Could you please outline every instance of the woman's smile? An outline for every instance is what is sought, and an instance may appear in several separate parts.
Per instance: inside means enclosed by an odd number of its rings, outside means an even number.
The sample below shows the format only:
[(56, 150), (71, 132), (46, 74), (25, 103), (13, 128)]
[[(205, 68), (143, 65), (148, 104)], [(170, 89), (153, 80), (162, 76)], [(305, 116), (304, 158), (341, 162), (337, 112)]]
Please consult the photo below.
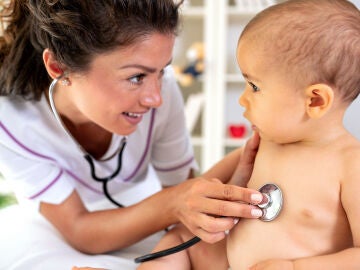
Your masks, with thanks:
[(127, 112), (123, 112), (122, 114), (124, 117), (130, 124), (134, 125), (138, 125), (141, 121), (143, 117), (143, 114), (145, 113), (139, 113)]

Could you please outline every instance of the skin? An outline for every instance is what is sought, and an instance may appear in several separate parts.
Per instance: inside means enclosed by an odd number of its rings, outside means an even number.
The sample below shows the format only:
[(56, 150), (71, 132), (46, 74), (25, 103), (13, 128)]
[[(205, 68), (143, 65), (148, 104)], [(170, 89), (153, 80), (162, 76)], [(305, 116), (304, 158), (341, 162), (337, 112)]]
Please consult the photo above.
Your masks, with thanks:
[[(201, 177), (191, 179), (177, 186), (169, 187), (134, 205), (124, 208), (90, 212), (86, 209), (76, 190), (64, 201), (58, 205), (41, 202), (40, 211), (60, 232), (73, 247), (85, 253), (96, 254), (121, 249), (137, 242), (142, 239), (175, 223), (182, 222), (193, 233), (205, 241), (212, 243), (222, 240), (225, 236), (224, 231), (231, 229), (234, 225), (234, 217), (243, 217), (254, 218), (251, 210), (257, 207), (246, 203), (258, 203), (262, 196), (252, 197), (257, 191), (224, 184), (229, 181), (239, 162), (246, 171), (239, 174), (236, 181), (249, 180), (259, 140), (255, 136), (248, 144), (246, 149), (240, 149), (230, 154)], [(135, 131), (144, 114), (162, 104), (161, 91), (161, 81), (164, 69), (170, 63), (175, 36), (154, 33), (127, 48), (118, 48), (106, 54), (95, 55), (89, 69), (81, 73), (73, 73), (56, 61), (51, 51), (45, 50), (43, 54), (44, 65), (52, 79), (57, 78), (65, 72), (69, 85), (63, 85), (60, 81), (56, 86), (54, 97), (56, 107), (63, 121), (71, 133), (87, 152), (99, 159), (105, 152), (109, 145), (112, 133), (127, 135)], [(225, 215), (229, 218), (218, 218)]]
[[(238, 102), (246, 109), (244, 115), (252, 124), (254, 130), (260, 134), (261, 141), (248, 187), (258, 189), (266, 183), (272, 182), (281, 187), (284, 198), (282, 213), (274, 220), (268, 223), (255, 219), (240, 219), (239, 223), (230, 231), (225, 248), (220, 242), (214, 245), (202, 244), (180, 253), (142, 264), (138, 270), (167, 269), (170, 264), (172, 269), (181, 270), (194, 269), (227, 270), (229, 265), (233, 270), (279, 270), (358, 269), (360, 264), (360, 200), (357, 194), (360, 187), (360, 142), (347, 132), (341, 123), (347, 104), (336, 98), (335, 90), (326, 84), (307, 85), (303, 88), (293, 84), (291, 74), (285, 73), (281, 69), (273, 69), (258, 42), (254, 42), (245, 35), (239, 43), (237, 51), (238, 64), (247, 82), (246, 87)], [(165, 236), (155, 249), (156, 250), (181, 242), (188, 233), (185, 227), (178, 227)], [(276, 55), (276, 51), (267, 55)]]
[[(99, 142), (104, 146), (91, 149), (89, 145), (86, 150), (98, 151), (98, 156), (108, 148), (112, 133), (128, 135), (135, 131), (143, 115), (153, 108), (157, 108), (162, 104), (161, 85), (164, 69), (171, 61), (172, 50), (174, 43), (174, 37), (170, 36), (157, 35), (152, 38), (146, 38), (141, 42), (121, 50), (117, 50), (94, 58), (89, 71), (84, 74), (68, 74), (71, 85), (67, 89), (56, 91), (54, 97), (58, 111), (64, 117), (66, 125), (78, 141), (86, 146), (91, 144), (86, 139), (90, 140), (93, 146), (93, 134), (100, 134)], [(54, 60), (48, 49), (44, 54), (44, 61), (48, 67)], [(54, 78), (60, 75), (49, 69), (50, 75)], [(90, 132), (90, 136), (82, 136), (84, 129)], [(129, 117), (126, 113), (136, 114), (138, 117)], [(159, 46), (153, 46), (153, 42), (158, 42)]]
[(354, 161), (360, 157), (360, 143), (345, 130), (342, 124), (342, 120), (346, 106), (341, 100), (335, 100), (334, 89), (325, 84), (309, 85), (303, 89), (293, 85), (290, 74), (285, 75), (281, 70), (271, 69), (266, 58), (260, 55), (261, 47), (245, 38), (240, 41), (237, 52), (239, 66), (248, 83), (239, 101), (245, 109), (244, 115), (253, 125), (254, 130), (258, 131), (261, 137), (261, 142), (251, 178), (248, 185), (251, 188), (258, 188), (269, 181), (275, 182), (282, 188), (284, 195), (284, 207), (280, 217), (269, 223), (259, 221), (241, 220), (237, 226), (229, 235), (227, 250), (229, 262), (233, 269), (252, 269), (261, 270), (282, 269), (286, 270), (315, 269), (356, 269), (360, 263), (359, 234), (357, 233), (360, 223), (354, 214), (360, 212), (360, 207), (349, 202), (357, 199), (355, 192), (359, 187), (360, 170)]

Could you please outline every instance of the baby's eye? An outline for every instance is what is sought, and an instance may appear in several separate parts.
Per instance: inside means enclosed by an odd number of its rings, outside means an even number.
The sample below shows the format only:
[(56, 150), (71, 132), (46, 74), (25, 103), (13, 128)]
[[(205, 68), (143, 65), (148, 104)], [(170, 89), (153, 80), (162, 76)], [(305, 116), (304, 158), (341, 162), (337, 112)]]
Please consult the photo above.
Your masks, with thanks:
[(260, 88), (251, 82), (248, 82), (249, 84), (252, 88), (254, 92), (256, 92), (260, 91)]
[(128, 79), (131, 82), (129, 83), (136, 84), (140, 84), (144, 78), (145, 76), (145, 74), (138, 74), (134, 76), (133, 76)]

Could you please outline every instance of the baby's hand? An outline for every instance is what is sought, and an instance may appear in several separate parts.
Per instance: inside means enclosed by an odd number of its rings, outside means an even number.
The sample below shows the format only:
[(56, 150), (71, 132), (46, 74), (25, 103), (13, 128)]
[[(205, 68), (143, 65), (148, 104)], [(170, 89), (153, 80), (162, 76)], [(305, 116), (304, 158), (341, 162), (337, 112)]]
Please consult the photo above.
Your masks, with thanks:
[(279, 259), (272, 259), (274, 260), (269, 260), (261, 262), (249, 268), (249, 270), (294, 270), (294, 266), (292, 261)]

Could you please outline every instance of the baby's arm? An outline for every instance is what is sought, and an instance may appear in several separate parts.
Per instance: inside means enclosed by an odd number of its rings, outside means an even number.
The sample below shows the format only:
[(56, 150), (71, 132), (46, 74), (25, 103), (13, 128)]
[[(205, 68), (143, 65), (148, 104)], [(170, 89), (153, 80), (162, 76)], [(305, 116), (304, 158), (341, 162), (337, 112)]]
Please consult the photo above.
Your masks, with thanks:
[[(190, 258), (185, 250), (184, 251), (178, 252), (172, 255), (167, 256), (145, 262), (140, 265), (136, 270), (148, 270), (152, 269), (157, 270), (168, 269), (170, 265), (173, 270), (191, 270), (191, 265)], [(183, 225), (178, 225), (172, 229), (167, 233), (165, 235), (156, 246), (152, 252), (156, 252), (170, 248), (178, 245), (183, 243), (183, 239), (185, 236), (185, 234), (189, 234)], [(191, 238), (191, 234), (190, 236), (189, 240)]]

